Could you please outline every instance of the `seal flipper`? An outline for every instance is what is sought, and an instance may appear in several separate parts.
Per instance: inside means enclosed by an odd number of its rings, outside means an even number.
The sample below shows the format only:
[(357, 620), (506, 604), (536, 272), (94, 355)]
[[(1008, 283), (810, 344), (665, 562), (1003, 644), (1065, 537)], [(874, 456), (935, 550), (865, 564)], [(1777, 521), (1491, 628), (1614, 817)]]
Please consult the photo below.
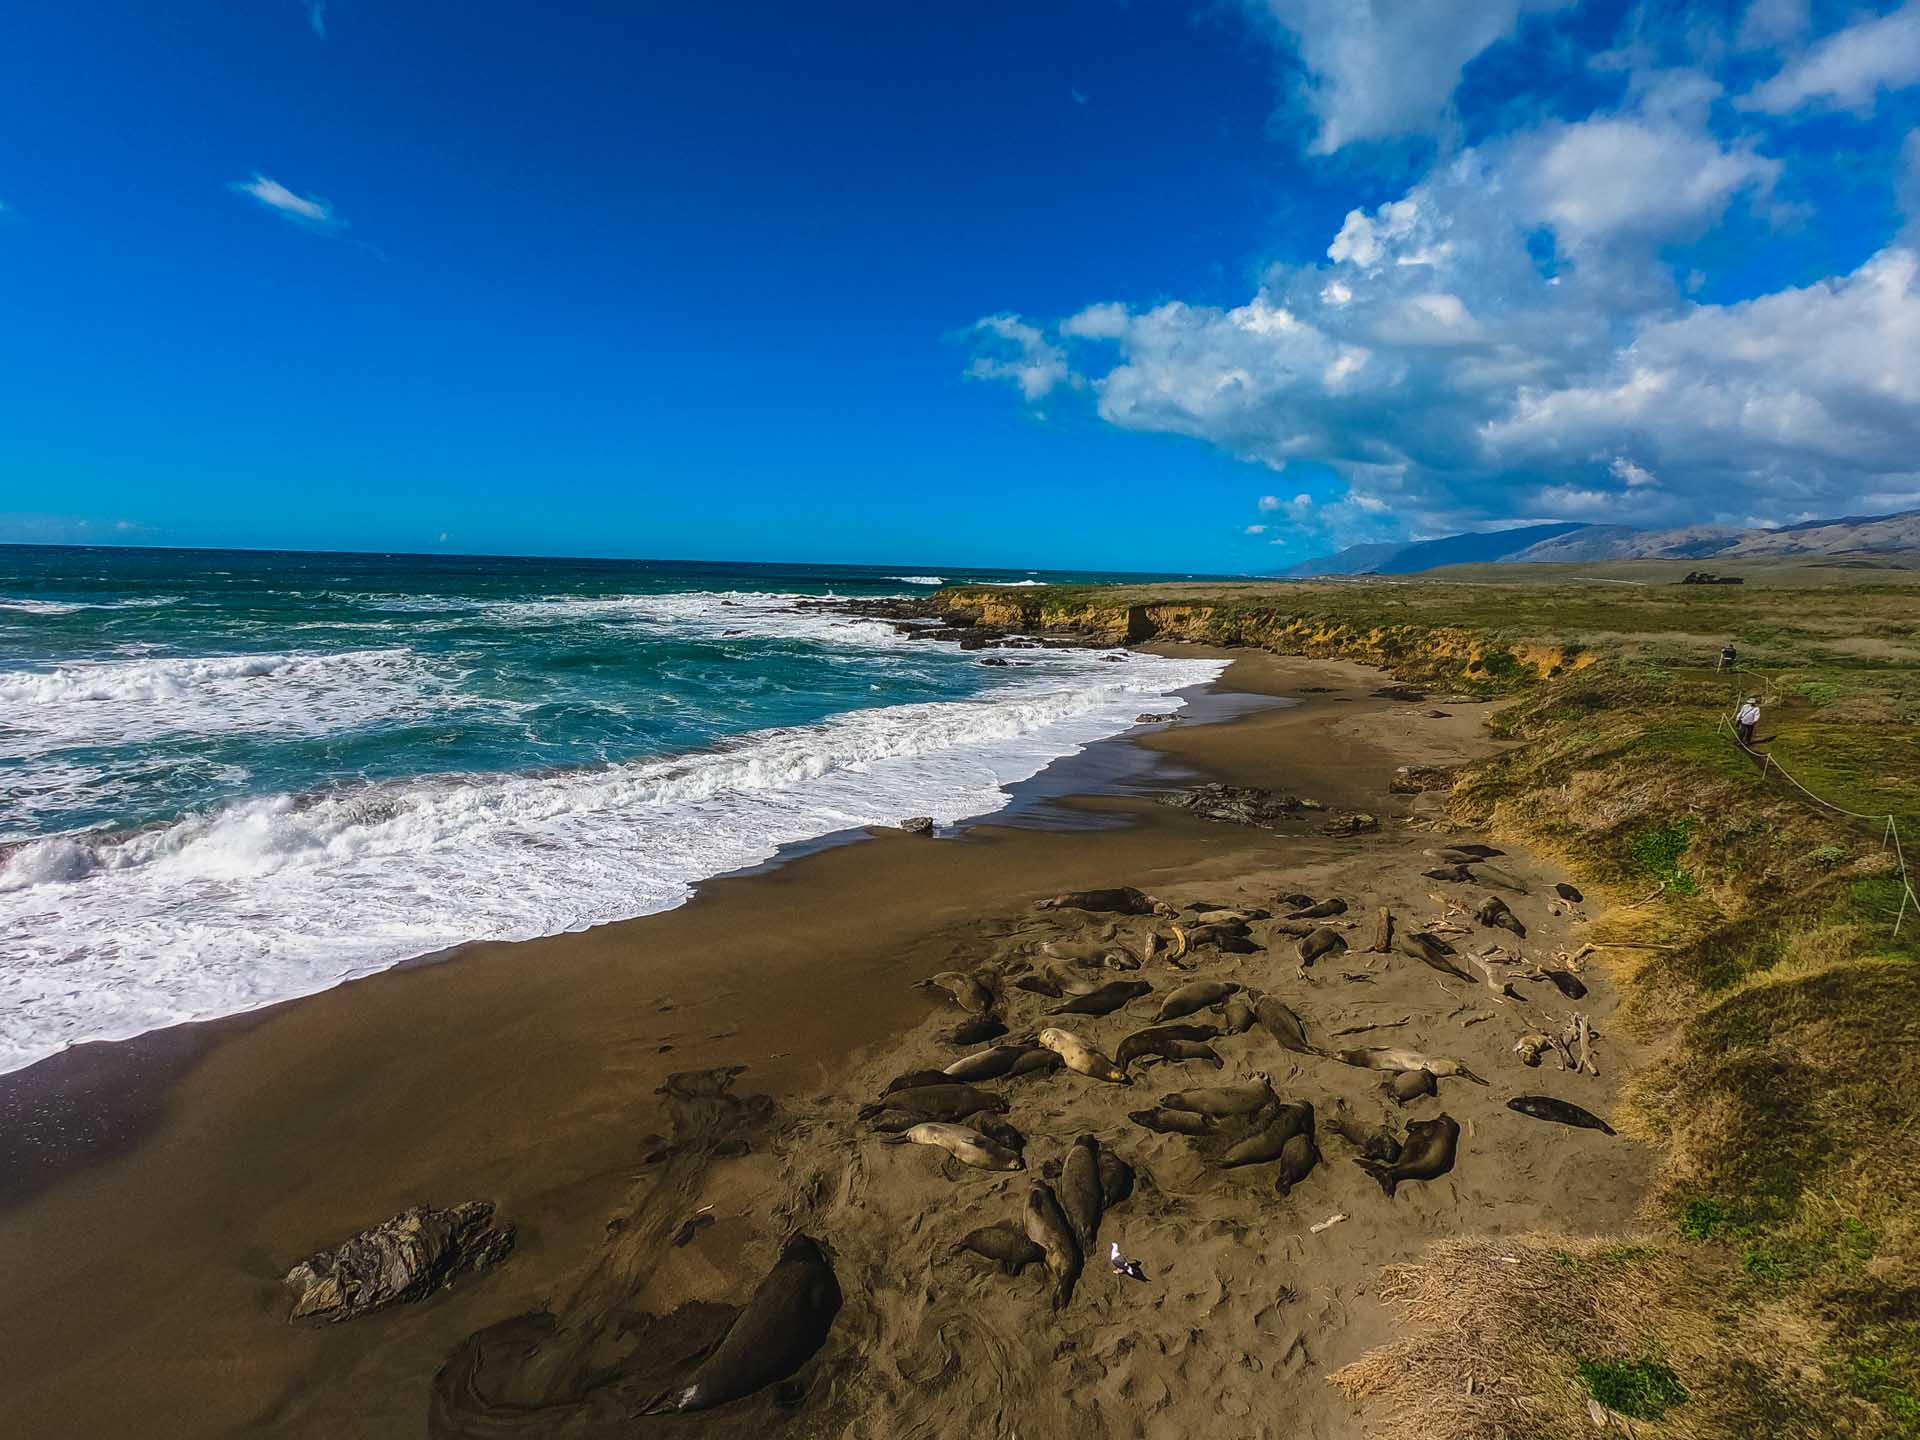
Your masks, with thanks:
[(1394, 1174), (1392, 1166), (1377, 1161), (1355, 1156), (1355, 1163), (1378, 1182), (1389, 1200), (1395, 1197), (1398, 1177)]

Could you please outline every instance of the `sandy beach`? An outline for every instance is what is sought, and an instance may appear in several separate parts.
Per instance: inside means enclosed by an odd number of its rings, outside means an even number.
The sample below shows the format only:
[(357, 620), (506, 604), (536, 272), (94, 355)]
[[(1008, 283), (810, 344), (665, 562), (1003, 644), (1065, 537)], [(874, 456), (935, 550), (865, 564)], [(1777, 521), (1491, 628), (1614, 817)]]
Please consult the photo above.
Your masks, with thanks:
[[(702, 885), (694, 902), (664, 914), (526, 944), (474, 946), (243, 1019), (91, 1048), (0, 1082), (0, 1112), (11, 1130), (0, 1213), (0, 1378), (11, 1433), (26, 1435), (1362, 1435), (1362, 1417), (1326, 1377), (1388, 1336), (1381, 1265), (1416, 1258), (1431, 1240), (1547, 1229), (1592, 1235), (1631, 1227), (1646, 1180), (1646, 1152), (1627, 1139), (1517, 1115), (1514, 1094), (1551, 1094), (1607, 1116), (1632, 1040), (1610, 1024), (1616, 997), (1597, 965), (1580, 972), (1589, 994), (1521, 980), (1516, 999), (1369, 946), (1378, 909), (1407, 929), (1450, 921), (1464, 954), (1495, 942), (1545, 963), (1580, 946), (1582, 916), (1553, 896), (1559, 874), (1516, 849), (1498, 862), (1525, 942), (1463, 914), (1492, 892), (1422, 874), (1441, 862), (1423, 852), (1473, 836), (1447, 824), (1442, 796), (1389, 794), (1397, 765), (1447, 765), (1488, 753), (1484, 704), (1431, 707), (1378, 697), (1382, 672), (1337, 662), (1236, 652), (1220, 690), (1300, 702), (1214, 723), (1181, 723), (1112, 743), (1136, 746), (1207, 779), (1281, 790), (1380, 818), (1378, 831), (1336, 837), (1308, 810), (1274, 831), (1200, 818), (1131, 794), (1051, 799), (1064, 786), (1044, 775), (1045, 808), (947, 837), (891, 832)], [(1303, 1020), (1316, 1047), (1401, 1046), (1456, 1062), (1488, 1083), (1450, 1076), (1403, 1110), (1381, 1094), (1382, 1075), (1281, 1047), (1265, 1027), (1221, 1035), (1210, 1061), (1135, 1063), (1130, 1085), (1065, 1071), (983, 1082), (1024, 1137), (1024, 1170), (972, 1169), (920, 1144), (893, 1144), (857, 1116), (897, 1074), (946, 1065), (970, 1048), (935, 1037), (968, 1017), (917, 982), (942, 971), (981, 973), (1012, 1039), (1062, 1023), (1109, 1055), (1177, 987), (1202, 978), (1279, 996)], [(506, 1262), (420, 1302), (334, 1326), (290, 1326), (281, 1278), (294, 1262), (410, 1205), (486, 1199), (518, 1230)], [(846, 1298), (824, 1345), (797, 1384), (703, 1415), (635, 1420), (714, 1319), (689, 1302), (741, 1304), (794, 1230), (819, 1238)], [(1017, 1276), (953, 1244), (977, 1226), (1018, 1222), (1029, 1186), (1087, 1132), (1136, 1172), (1068, 1304), (1056, 1312), (1043, 1266)], [(1269, 1081), (1280, 1099), (1317, 1109), (1319, 1164), (1283, 1196), (1270, 1163), (1222, 1169), (1203, 1144), (1128, 1119), (1166, 1092)], [(1115, 943), (1139, 954), (1201, 903), (1267, 912), (1246, 924), (1250, 952), (1152, 956), (1124, 977), (1153, 987), (1108, 1016), (1046, 1014), (1062, 1002), (1013, 982), (1064, 968), (1060, 955)], [(1459, 1123), (1451, 1172), (1388, 1197), (1330, 1123), (1342, 1105), (1366, 1127), (1448, 1116)], [(1558, 1030), (1576, 1009), (1599, 1033), (1599, 1076), (1523, 1068), (1514, 1041), (1531, 1029)], [(1346, 902), (1329, 918), (1347, 951), (1302, 967), (1285, 929), (1288, 893)], [(1034, 906), (1058, 892), (1134, 885), (1180, 913), (1138, 918)], [(671, 1075), (743, 1067), (717, 1094), (770, 1097), (771, 1107), (687, 1104), (662, 1090)], [(1144, 1270), (1145, 1281), (1114, 1275), (1104, 1262), (1115, 1241)]]

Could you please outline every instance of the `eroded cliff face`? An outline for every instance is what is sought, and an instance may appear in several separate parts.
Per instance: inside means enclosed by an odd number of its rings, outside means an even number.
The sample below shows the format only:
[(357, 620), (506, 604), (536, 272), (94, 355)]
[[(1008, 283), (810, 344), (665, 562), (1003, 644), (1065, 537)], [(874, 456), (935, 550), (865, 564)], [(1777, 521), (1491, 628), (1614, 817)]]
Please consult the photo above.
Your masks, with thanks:
[(940, 593), (937, 601), (946, 612), (1001, 631), (1071, 633), (1119, 644), (1158, 641), (1261, 648), (1278, 654), (1355, 660), (1392, 669), (1407, 679), (1500, 687), (1531, 680), (1555, 678), (1593, 664), (1593, 655), (1548, 645), (1503, 646), (1465, 629), (1427, 626), (1361, 627), (1273, 608), (1171, 603), (1125, 604), (1028, 594), (956, 589)]

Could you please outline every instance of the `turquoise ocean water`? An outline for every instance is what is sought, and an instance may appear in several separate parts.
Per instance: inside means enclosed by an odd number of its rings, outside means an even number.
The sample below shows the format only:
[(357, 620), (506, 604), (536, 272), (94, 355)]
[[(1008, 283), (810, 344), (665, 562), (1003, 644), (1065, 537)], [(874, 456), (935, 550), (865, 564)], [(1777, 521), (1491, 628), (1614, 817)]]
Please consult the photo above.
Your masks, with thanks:
[(464, 940), (545, 935), (672, 907), (701, 879), (769, 859), (782, 845), (926, 813), (946, 823), (999, 809), (1007, 787), (1218, 672), (1216, 663), (1045, 649), (1006, 652), (1019, 665), (983, 667), (978, 654), (902, 637), (886, 624), (796, 608), (802, 597), (928, 594), (942, 580), (1015, 584), (1140, 578), (1050, 572), (190, 551), (0, 547), (0, 1072), (76, 1044), (287, 1000)]

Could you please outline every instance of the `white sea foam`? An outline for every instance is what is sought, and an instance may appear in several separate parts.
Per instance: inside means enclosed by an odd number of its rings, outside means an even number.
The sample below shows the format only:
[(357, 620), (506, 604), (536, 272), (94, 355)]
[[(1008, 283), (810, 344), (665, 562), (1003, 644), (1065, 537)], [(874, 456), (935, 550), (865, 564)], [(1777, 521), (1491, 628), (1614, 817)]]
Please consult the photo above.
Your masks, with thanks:
[(1043, 586), (1045, 582), (1034, 579), (1025, 579), (1011, 582), (993, 581), (983, 581), (973, 582), (981, 585), (1002, 588), (1022, 588)]
[(42, 670), (0, 671), (0, 756), (95, 744), (121, 744), (181, 733), (317, 734), (453, 703), (453, 677), (437, 673), (406, 648), (323, 653), (275, 653), (69, 662)]
[(935, 575), (894, 575), (886, 578), (910, 584), (926, 586), (938, 586), (945, 583), (944, 577)]
[[(123, 1037), (168, 1024), (240, 1012), (313, 992), (464, 940), (530, 938), (673, 907), (698, 880), (765, 860), (781, 846), (840, 830), (927, 814), (944, 823), (1000, 808), (1006, 787), (1093, 740), (1126, 728), (1141, 708), (1165, 709), (1170, 692), (1214, 677), (1219, 663), (1138, 657), (1122, 668), (1083, 652), (1025, 652), (1046, 662), (1029, 678), (976, 699), (856, 711), (812, 725), (755, 732), (714, 751), (556, 774), (430, 777), (303, 796), (258, 797), (133, 834), (59, 836), (19, 847), (0, 868), (0, 1071), (16, 1069), (80, 1041)], [(210, 686), (312, 675), (312, 657), (279, 656), (252, 670), (127, 673), (46, 684), (113, 696), (102, 703), (167, 707)], [(405, 652), (360, 652), (374, 676), (406, 671)], [(703, 609), (663, 595), (713, 625), (741, 619), (742, 604)]]
[(40, 600), (28, 598), (0, 597), (0, 609), (24, 613), (51, 615), (64, 615), (86, 610), (101, 609), (149, 608), (176, 603), (179, 597), (162, 596), (103, 601), (77, 602)]

